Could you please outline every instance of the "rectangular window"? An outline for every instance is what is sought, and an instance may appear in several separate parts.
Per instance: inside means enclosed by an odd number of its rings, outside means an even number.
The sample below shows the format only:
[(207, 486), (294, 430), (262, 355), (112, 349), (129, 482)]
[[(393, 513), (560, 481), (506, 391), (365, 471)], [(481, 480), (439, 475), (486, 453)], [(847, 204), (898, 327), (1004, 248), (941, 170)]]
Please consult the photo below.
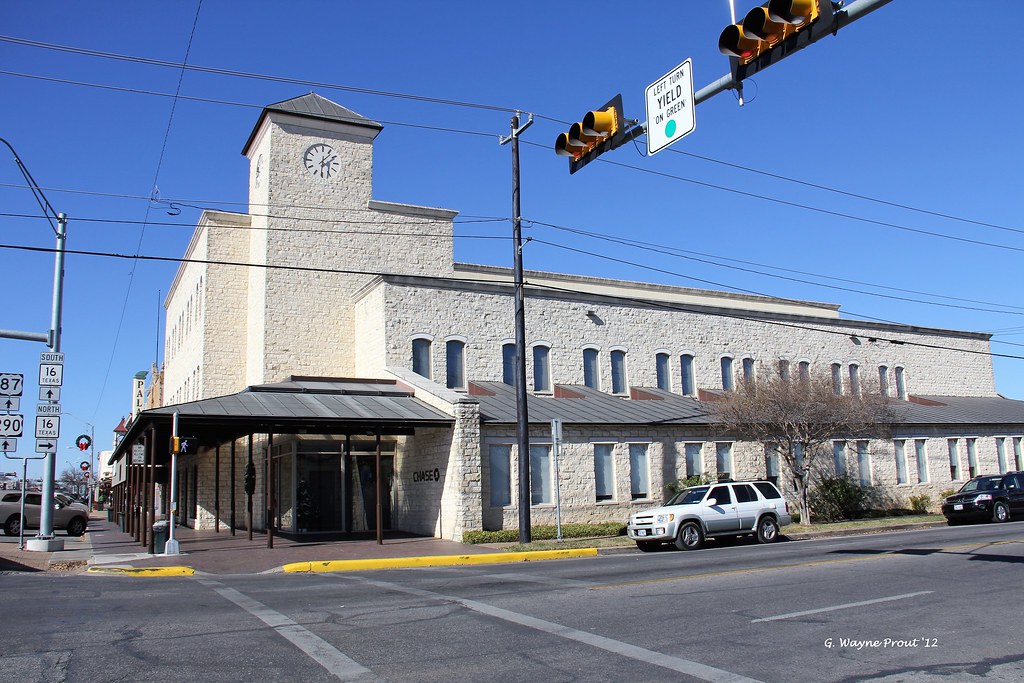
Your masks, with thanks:
[(958, 439), (948, 439), (947, 443), (949, 462), (950, 476), (952, 481), (956, 481), (960, 479), (960, 473), (958, 447)]
[(905, 442), (901, 440), (894, 441), (897, 476), (897, 484), (907, 484), (907, 467), (905, 451)]
[(1005, 442), (1005, 437), (996, 437), (995, 442), (996, 442), (997, 458), (998, 469), (999, 473), (1005, 473), (1007, 470), (1007, 464)]
[(612, 444), (594, 444), (594, 453), (595, 491), (597, 501), (605, 501), (614, 500), (614, 465), (612, 457)]
[(627, 392), (626, 369), (626, 355), (625, 351), (619, 350), (613, 350), (610, 354), (612, 377), (612, 393), (617, 394), (624, 394)]
[(1012, 437), (1015, 469), (1019, 471), (1024, 469), (1024, 462), (1022, 462), (1022, 437)]
[(680, 357), (681, 365), (681, 390), (684, 395), (691, 396), (695, 395), (694, 358), (691, 354), (684, 354)]
[(591, 388), (596, 389), (600, 388), (599, 376), (598, 353), (598, 349), (588, 348), (583, 350), (584, 385)]
[(551, 456), (550, 446), (544, 445), (530, 445), (530, 454), (531, 503), (534, 505), (553, 504)]
[(431, 343), (429, 339), (419, 338), (412, 341), (412, 366), (413, 372), (427, 378), (431, 378), (431, 366), (430, 351)]
[(718, 480), (720, 481), (732, 478), (732, 443), (716, 443), (716, 464)]
[(516, 361), (516, 349), (515, 344), (508, 343), (502, 346), (502, 355), (503, 383), (511, 386), (515, 385), (516, 370), (517, 366)]
[(534, 372), (534, 391), (541, 392), (551, 391), (550, 378), (549, 355), (549, 348), (545, 346), (533, 346)]
[(727, 356), (721, 358), (721, 368), (722, 388), (726, 391), (732, 391), (734, 388), (734, 382), (733, 359)]
[(765, 463), (766, 479), (774, 484), (778, 484), (779, 470), (779, 452), (777, 446), (766, 446)]
[(869, 486), (871, 483), (871, 473), (870, 454), (867, 441), (857, 441), (857, 448), (858, 475), (861, 486)]
[(464, 350), (465, 346), (464, 342), (457, 340), (449, 340), (446, 344), (447, 387), (454, 389), (465, 389), (465, 365)]
[(918, 483), (927, 483), (929, 479), (927, 460), (926, 440), (919, 439), (915, 441), (915, 454), (916, 458)]
[(977, 475), (977, 459), (976, 438), (966, 438), (968, 461), (968, 475), (971, 479)]
[(491, 445), (489, 449), (489, 479), (490, 503), (492, 507), (505, 506), (511, 504), (510, 465), (511, 446), (506, 444), (500, 445)]
[(844, 477), (847, 471), (846, 466), (846, 444), (842, 441), (835, 441), (833, 444), (833, 457), (836, 476)]
[(670, 391), (670, 367), (668, 354), (662, 353), (656, 354), (656, 365), (657, 387), (662, 390), (666, 391)]
[(800, 382), (806, 382), (810, 381), (810, 367), (809, 361), (800, 361), (798, 364), (798, 378)]
[(631, 496), (632, 500), (645, 499), (649, 497), (649, 470), (647, 450), (647, 444), (630, 444), (629, 448), (630, 464), (630, 486)]
[(703, 472), (702, 453), (702, 448), (703, 444), (697, 443), (689, 443), (685, 445), (685, 453), (686, 477), (700, 476)]

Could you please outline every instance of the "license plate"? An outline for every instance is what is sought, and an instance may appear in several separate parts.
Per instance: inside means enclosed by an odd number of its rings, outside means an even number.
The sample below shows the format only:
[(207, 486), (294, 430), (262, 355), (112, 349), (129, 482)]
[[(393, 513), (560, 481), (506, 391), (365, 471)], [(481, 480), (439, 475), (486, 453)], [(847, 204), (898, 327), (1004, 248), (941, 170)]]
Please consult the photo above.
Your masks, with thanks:
[(639, 536), (647, 536), (647, 530), (643, 529), (640, 529), (636, 531), (636, 535)]
[(953, 509), (957, 511), (963, 510), (963, 504), (954, 504)]

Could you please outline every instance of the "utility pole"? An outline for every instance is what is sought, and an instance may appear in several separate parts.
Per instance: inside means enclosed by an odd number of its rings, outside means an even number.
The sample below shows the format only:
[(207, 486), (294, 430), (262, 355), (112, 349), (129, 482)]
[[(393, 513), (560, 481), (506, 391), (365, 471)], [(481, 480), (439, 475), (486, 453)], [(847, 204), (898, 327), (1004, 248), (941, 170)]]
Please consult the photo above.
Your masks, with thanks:
[(533, 114), (521, 127), (518, 113), (511, 118), (511, 136), (500, 138), (501, 145), (511, 141), (512, 159), (512, 208), (514, 263), (513, 269), (514, 289), (514, 316), (516, 357), (515, 382), (517, 417), (517, 440), (519, 471), (519, 494), (518, 498), (520, 543), (531, 543), (531, 493), (529, 429), (526, 382), (526, 368), (525, 307), (521, 226), (520, 189), (519, 137), (533, 122)]

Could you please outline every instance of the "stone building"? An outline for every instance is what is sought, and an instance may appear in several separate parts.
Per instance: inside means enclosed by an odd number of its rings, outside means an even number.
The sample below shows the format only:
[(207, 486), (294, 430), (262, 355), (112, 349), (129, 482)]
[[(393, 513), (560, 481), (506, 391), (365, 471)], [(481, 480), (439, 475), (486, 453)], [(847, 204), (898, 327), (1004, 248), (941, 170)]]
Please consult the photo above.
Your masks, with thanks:
[[(453, 210), (381, 202), (372, 197), (373, 143), (383, 126), (312, 93), (265, 108), (241, 152), (250, 160), (249, 213), (204, 212), (166, 298), (167, 327), (162, 406), (142, 412), (115, 460), (145, 436), (154, 462), (165, 461), (170, 414), (178, 413), (180, 434), (196, 435), (201, 449), (179, 457), (179, 517), (197, 528), (238, 525), (246, 503), (242, 472), (254, 462), (256, 526), (294, 534), (391, 528), (455, 539), (470, 529), (516, 528), (518, 516), (511, 270), (453, 262)], [(973, 473), (1021, 468), (1024, 404), (997, 396), (987, 334), (842, 319), (837, 305), (551, 273), (527, 272), (527, 352), (534, 524), (554, 522), (555, 479), (549, 423), (556, 418), (564, 425), (557, 486), (563, 522), (624, 521), (631, 511), (662, 501), (667, 483), (692, 474), (737, 478), (780, 477), (778, 459), (758, 445), (732, 442), (707, 416), (704, 400), (760, 373), (831, 373), (837, 391), (876, 391), (889, 396), (902, 415), (892, 440), (835, 444), (833, 466), (900, 499), (954, 488)]]

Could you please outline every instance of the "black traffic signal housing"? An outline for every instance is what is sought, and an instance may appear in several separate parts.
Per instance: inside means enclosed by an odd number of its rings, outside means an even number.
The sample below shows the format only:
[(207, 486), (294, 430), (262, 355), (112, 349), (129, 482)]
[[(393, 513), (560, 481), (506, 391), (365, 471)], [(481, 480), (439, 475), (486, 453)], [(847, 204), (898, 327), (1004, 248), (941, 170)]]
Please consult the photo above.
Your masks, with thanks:
[(719, 51), (730, 57), (730, 66), (735, 81), (739, 82), (815, 41), (824, 33), (833, 32), (834, 14), (831, 0), (771, 0), (750, 10), (741, 22), (724, 27), (719, 39)]
[(569, 157), (569, 170), (572, 174), (605, 152), (618, 147), (630, 138), (626, 130), (627, 124), (623, 115), (622, 97), (620, 93), (599, 109), (587, 112), (582, 120), (572, 124), (569, 130), (558, 135), (554, 146), (555, 154)]

